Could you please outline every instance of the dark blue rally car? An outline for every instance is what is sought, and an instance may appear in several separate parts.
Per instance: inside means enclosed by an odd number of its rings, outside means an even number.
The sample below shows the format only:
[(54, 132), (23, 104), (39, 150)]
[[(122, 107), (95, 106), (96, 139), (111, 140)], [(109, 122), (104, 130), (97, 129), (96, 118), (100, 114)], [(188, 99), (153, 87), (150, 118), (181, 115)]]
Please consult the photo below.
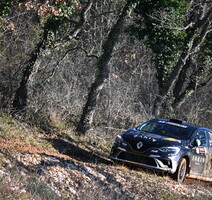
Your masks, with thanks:
[(156, 170), (166, 171), (174, 175), (175, 179), (179, 182), (183, 182), (186, 175), (195, 176), (199, 176), (200, 175), (207, 178), (207, 180), (212, 181), (212, 130), (190, 124), (184, 121), (173, 119), (152, 119), (135, 128), (131, 128), (125, 132), (117, 135), (110, 153), (110, 159), (132, 164)]

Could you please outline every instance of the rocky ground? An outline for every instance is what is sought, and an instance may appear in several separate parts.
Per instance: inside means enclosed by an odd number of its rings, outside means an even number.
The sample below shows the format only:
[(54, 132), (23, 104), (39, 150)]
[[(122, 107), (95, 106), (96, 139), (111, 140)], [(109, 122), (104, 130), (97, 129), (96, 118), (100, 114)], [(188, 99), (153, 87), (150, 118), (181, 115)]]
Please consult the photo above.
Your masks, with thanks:
[(164, 199), (205, 199), (212, 200), (212, 184), (207, 182), (186, 180), (183, 184), (177, 183), (168, 176), (154, 173), (137, 169), (133, 170), (120, 165), (113, 165), (107, 157), (103, 157), (96, 154), (90, 150), (81, 148), (69, 138), (69, 140), (63, 139), (47, 139), (55, 149), (51, 151), (45, 149), (41, 150), (21, 142), (17, 143), (0, 137), (0, 195), (0, 199), (49, 199), (92, 200), (96, 199), (100, 200), (131, 199), (137, 200)]
[(198, 180), (188, 179), (182, 184), (176, 182), (166, 175), (157, 174), (154, 172), (141, 169), (133, 169), (120, 165), (115, 165), (107, 158), (112, 144), (113, 135), (104, 135), (100, 130), (96, 133), (92, 132), (83, 137), (75, 135), (74, 131), (58, 128), (49, 133), (43, 132), (39, 129), (20, 122), (0, 112), (0, 200), (98, 200), (180, 200), (185, 199), (208, 200), (212, 200), (212, 183)]

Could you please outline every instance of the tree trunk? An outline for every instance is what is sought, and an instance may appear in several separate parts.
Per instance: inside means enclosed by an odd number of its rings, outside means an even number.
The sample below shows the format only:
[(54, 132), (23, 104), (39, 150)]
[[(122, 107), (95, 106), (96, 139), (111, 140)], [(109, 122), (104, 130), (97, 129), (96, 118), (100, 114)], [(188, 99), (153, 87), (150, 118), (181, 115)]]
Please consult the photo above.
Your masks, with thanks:
[(27, 104), (27, 99), (28, 95), (27, 88), (27, 84), (30, 76), (33, 69), (33, 67), (42, 48), (44, 48), (45, 44), (47, 40), (48, 31), (45, 28), (44, 30), (41, 41), (39, 42), (33, 52), (31, 53), (30, 58), (30, 59), (25, 66), (20, 84), (17, 90), (16, 91), (13, 102), (12, 116), (17, 114), (22, 113)]
[(83, 109), (83, 111), (79, 122), (76, 131), (81, 134), (85, 134), (90, 128), (92, 124), (96, 106), (99, 95), (107, 80), (110, 72), (108, 64), (109, 64), (112, 54), (114, 48), (118, 39), (118, 38), (124, 27), (124, 21), (128, 11), (131, 6), (132, 2), (132, 0), (128, 0), (123, 9), (116, 23), (111, 30), (109, 34), (107, 39), (103, 45), (102, 50), (103, 48), (103, 52), (97, 63), (98, 70), (96, 78), (94, 82), (91, 86), (91, 88), (88, 94), (87, 102), (86, 103)]

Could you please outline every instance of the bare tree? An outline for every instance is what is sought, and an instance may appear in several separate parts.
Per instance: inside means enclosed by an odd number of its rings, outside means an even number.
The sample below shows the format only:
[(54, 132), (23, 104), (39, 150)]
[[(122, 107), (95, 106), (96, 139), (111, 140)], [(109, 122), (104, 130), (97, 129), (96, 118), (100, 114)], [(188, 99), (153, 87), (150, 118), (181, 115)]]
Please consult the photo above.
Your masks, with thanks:
[[(74, 15), (70, 14), (63, 25), (59, 19), (53, 27), (47, 27), (45, 32), (44, 20), (41, 25), (34, 11), (34, 18), (30, 21), (31, 11), (22, 10), (17, 12), (17, 17), (11, 16), (15, 25), (20, 24), (14, 31), (8, 30), (0, 33), (0, 47), (1, 51), (0, 68), (0, 92), (1, 106), (14, 105), (14, 111), (19, 112), (24, 109), (29, 114), (24, 116), (37, 125), (40, 121), (45, 126), (46, 122), (63, 120), (71, 125), (77, 126), (78, 132), (85, 133), (91, 126), (103, 128), (109, 133), (116, 128), (133, 126), (154, 116), (152, 111), (161, 116), (167, 116), (167, 113), (173, 116), (189, 119), (193, 122), (209, 123), (211, 114), (210, 98), (211, 84), (210, 70), (204, 62), (205, 42), (211, 32), (203, 21), (209, 9), (208, 5), (203, 9), (203, 2), (195, 6), (186, 13), (187, 23), (184, 27), (177, 27), (171, 26), (166, 28), (187, 31), (187, 44), (178, 56), (185, 60), (179, 59), (177, 75), (162, 87), (157, 83), (154, 59), (154, 54), (151, 49), (144, 45), (144, 41), (133, 40), (125, 31), (129, 24), (133, 23), (134, 13), (127, 12), (126, 1), (95, 0), (90, 4), (85, 1), (81, 1), (83, 9), (78, 9)], [(172, 20), (165, 11), (157, 10), (156, 14), (160, 14), (162, 20)], [(202, 33), (205, 26), (207, 33)], [(21, 21), (15, 24), (15, 19)], [(29, 21), (24, 21), (25, 17)], [(173, 25), (178, 23), (169, 23)]]
[[(13, 109), (12, 113), (15, 114), (19, 113), (19, 112), (23, 111), (27, 104), (27, 94), (28, 94), (27, 90), (27, 86), (29, 78), (33, 69), (33, 67), (41, 51), (45, 49), (46, 48), (46, 44), (48, 41), (49, 23), (48, 19), (43, 26), (43, 34), (41, 37), (40, 41), (30, 55), (30, 59), (28, 60), (24, 66), (24, 70), (22, 78), (19, 86), (15, 94), (14, 100), (13, 103)], [(60, 44), (62, 43), (63, 44), (70, 41), (77, 36), (83, 26), (86, 22), (88, 16), (88, 12), (92, 6), (93, 2), (92, 0), (88, 0), (87, 4), (82, 10), (80, 14), (80, 18), (73, 29), (69, 30), (65, 36), (61, 39), (60, 40)], [(55, 23), (57, 22), (52, 22)]]
[(19, 84), (23, 70), (22, 63), (23, 63), (30, 59), (29, 56), (31, 52), (35, 49), (38, 42), (37, 39), (41, 33), (39, 27), (37, 16), (33, 13), (24, 11), (25, 12), (20, 12), (15, 10), (12, 14), (7, 17), (7, 21), (0, 26), (0, 52), (1, 50), (0, 57), (1, 57), (0, 62), (1, 67), (0, 68), (0, 72), (1, 86), (0, 91), (1, 107), (10, 108), (13, 101), (14, 94), (16, 89)]
[(37, 60), (39, 53), (40, 55), (41, 50), (45, 48), (45, 45), (47, 41), (48, 31), (46, 28), (44, 28), (43, 35), (41, 38), (41, 40), (37, 45), (36, 47), (32, 52), (30, 56), (30, 58), (25, 65), (21, 81), (19, 86), (16, 92), (14, 97), (12, 114), (14, 115), (19, 113), (23, 111), (27, 104), (28, 94), (27, 88), (28, 80), (31, 74), (34, 65)]
[(118, 38), (124, 27), (124, 22), (128, 12), (132, 5), (132, 1), (128, 0), (125, 5), (116, 23), (112, 28), (109, 34), (107, 39), (102, 46), (103, 52), (99, 59), (98, 58), (97, 65), (98, 71), (96, 77), (96, 78), (90, 89), (86, 103), (83, 109), (83, 110), (80, 121), (77, 127), (77, 131), (81, 133), (85, 133), (90, 127), (93, 121), (93, 118), (97, 102), (100, 92), (104, 86), (106, 81), (108, 80), (109, 74), (109, 67), (108, 65), (110, 61), (112, 53), (118, 39)]
[[(101, 47), (111, 28), (117, 18), (117, 14), (122, 7), (121, 2), (116, 2), (101, 0), (103, 1), (94, 1), (93, 5), (90, 11), (90, 16), (80, 33), (71, 43), (66, 43), (68, 45), (46, 50), (40, 57), (33, 70), (29, 83), (29, 101), (27, 106), (30, 119), (34, 116), (43, 115), (50, 117), (56, 113), (59, 118), (65, 120), (70, 125), (78, 123), (82, 107), (87, 96), (89, 87), (94, 80), (97, 69), (96, 66), (96, 61), (101, 53)], [(100, 119), (105, 123), (105, 117)], [(99, 106), (98, 109), (102, 109)]]

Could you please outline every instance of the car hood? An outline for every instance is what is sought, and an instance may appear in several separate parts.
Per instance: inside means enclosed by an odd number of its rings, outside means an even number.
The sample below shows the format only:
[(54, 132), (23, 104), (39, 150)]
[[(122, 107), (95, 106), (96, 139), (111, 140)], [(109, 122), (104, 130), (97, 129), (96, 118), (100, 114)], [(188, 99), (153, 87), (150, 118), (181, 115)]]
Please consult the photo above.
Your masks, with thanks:
[(177, 139), (172, 137), (159, 135), (157, 134), (150, 133), (138, 131), (130, 130), (131, 131), (124, 132), (122, 135), (123, 140), (131, 144), (133, 143), (134, 144), (139, 142), (143, 142), (145, 145), (146, 146), (155, 148), (154, 147), (172, 146), (181, 146), (186, 144), (186, 141), (184, 140)]

